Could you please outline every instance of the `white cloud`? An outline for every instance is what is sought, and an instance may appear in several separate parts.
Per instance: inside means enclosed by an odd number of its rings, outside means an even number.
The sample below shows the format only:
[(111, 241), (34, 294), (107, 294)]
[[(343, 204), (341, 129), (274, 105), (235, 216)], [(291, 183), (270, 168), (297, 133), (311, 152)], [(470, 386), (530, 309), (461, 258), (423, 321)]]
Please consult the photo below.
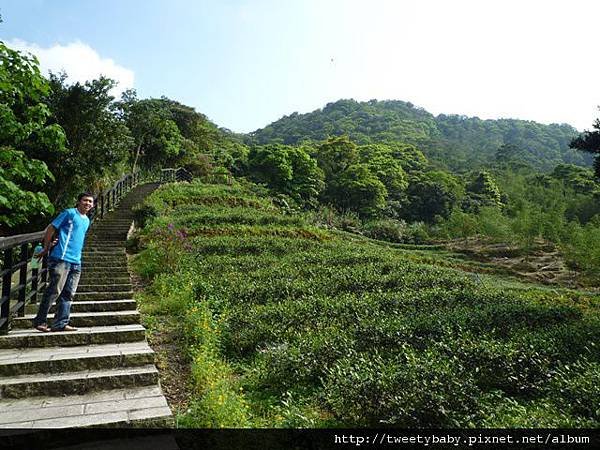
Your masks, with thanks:
[(82, 82), (95, 79), (102, 75), (117, 81), (118, 85), (110, 93), (117, 97), (126, 89), (134, 87), (134, 72), (116, 63), (112, 59), (101, 57), (98, 52), (88, 45), (78, 41), (63, 45), (57, 44), (48, 48), (43, 48), (36, 44), (15, 39), (7, 42), (8, 46), (19, 51), (28, 52), (39, 58), (41, 73), (46, 74), (50, 71), (56, 73), (63, 71), (67, 73), (69, 82)]

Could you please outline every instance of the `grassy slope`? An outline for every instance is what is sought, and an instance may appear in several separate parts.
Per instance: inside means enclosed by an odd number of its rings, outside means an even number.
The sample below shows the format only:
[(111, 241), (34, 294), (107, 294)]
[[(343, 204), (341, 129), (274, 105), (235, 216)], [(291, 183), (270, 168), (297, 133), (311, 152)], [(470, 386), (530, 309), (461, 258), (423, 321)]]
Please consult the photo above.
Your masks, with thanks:
[(600, 352), (594, 342), (600, 333), (598, 298), (568, 290), (555, 291), (488, 275), (482, 279), (451, 267), (457, 261), (435, 248), (415, 250), (358, 239), (312, 227), (300, 217), (281, 214), (269, 199), (253, 194), (248, 187), (176, 184), (162, 187), (146, 201), (146, 211), (159, 215), (142, 232), (141, 240), (146, 249), (135, 259), (138, 272), (154, 282), (140, 297), (147, 318), (169, 316), (183, 330), (185, 350), (192, 362), (192, 398), (188, 412), (178, 418), (182, 426), (371, 426), (384, 423), (405, 426), (596, 426), (600, 424)]

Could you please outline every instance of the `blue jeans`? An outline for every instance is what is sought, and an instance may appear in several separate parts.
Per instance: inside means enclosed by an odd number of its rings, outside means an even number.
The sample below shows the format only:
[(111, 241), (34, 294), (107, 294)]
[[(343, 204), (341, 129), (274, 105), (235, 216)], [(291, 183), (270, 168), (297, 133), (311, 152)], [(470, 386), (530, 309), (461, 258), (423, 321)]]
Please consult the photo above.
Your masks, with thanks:
[(70, 313), (71, 303), (76, 291), (81, 273), (81, 265), (61, 260), (53, 259), (49, 259), (48, 264), (49, 282), (39, 306), (38, 312), (33, 321), (33, 326), (36, 327), (46, 323), (49, 310), (52, 304), (58, 299), (57, 308), (52, 325), (52, 329), (62, 329), (68, 324)]

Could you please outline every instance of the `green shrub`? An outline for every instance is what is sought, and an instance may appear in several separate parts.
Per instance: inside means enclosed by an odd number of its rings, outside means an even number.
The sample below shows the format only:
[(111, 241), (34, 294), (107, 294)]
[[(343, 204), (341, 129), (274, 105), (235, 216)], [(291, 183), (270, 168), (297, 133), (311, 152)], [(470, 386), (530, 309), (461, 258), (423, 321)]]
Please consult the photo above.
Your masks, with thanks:
[(595, 420), (596, 424), (600, 423), (600, 363), (596, 362), (591, 362), (584, 359), (580, 359), (572, 364), (564, 364), (557, 370), (551, 386), (551, 391), (555, 396), (555, 401), (560, 408), (568, 408), (576, 415)]
[(404, 347), (392, 356), (384, 356), (375, 351), (371, 353), (350, 354), (328, 370), (325, 382), (324, 397), (333, 412), (343, 423), (355, 426), (376, 426), (389, 425), (403, 427), (452, 427), (467, 426), (477, 413), (477, 400), (481, 392), (470, 378), (465, 376), (458, 361), (444, 357), (432, 351), (418, 352), (408, 346)]
[(150, 222), (158, 216), (158, 212), (157, 208), (153, 205), (145, 203), (141, 204), (133, 207), (134, 219), (137, 227), (142, 228), (146, 227)]
[(367, 222), (362, 228), (365, 234), (370, 238), (392, 242), (405, 242), (406, 238), (406, 223), (403, 221), (387, 219), (389, 220), (378, 220)]

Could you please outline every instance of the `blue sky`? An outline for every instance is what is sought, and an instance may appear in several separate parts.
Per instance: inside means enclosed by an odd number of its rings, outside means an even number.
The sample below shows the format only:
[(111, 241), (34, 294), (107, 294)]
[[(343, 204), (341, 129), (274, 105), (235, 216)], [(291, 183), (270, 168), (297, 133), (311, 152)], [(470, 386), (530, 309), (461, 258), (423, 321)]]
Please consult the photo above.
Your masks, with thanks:
[(597, 76), (600, 66), (596, 45), (597, 19), (600, 15), (600, 2), (593, 0), (507, 0), (501, 1), (451, 0), (317, 0), (192, 1), (182, 0), (1, 0), (0, 9), (4, 22), (0, 26), (0, 37), (7, 45), (38, 54), (43, 70), (64, 68), (73, 80), (85, 80), (103, 73), (119, 81), (121, 88), (134, 87), (141, 98), (165, 96), (194, 107), (220, 126), (239, 132), (252, 131), (293, 112), (309, 112), (341, 98), (370, 99), (397, 99), (411, 102), (435, 114), (452, 113), (488, 118), (511, 117), (549, 123), (569, 123), (579, 129), (588, 129), (599, 115), (600, 95)]

